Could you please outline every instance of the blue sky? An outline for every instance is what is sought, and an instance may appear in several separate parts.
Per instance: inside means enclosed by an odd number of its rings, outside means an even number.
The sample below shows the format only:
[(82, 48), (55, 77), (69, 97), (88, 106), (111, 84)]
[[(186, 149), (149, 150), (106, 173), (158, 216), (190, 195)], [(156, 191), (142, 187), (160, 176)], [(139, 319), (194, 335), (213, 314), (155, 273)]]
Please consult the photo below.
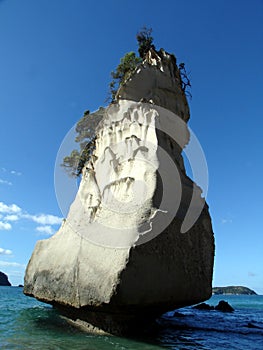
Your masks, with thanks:
[(202, 146), (206, 156), (209, 172), (209, 188), (207, 201), (210, 207), (216, 241), (216, 253), (213, 285), (245, 285), (263, 294), (263, 233), (262, 228), (263, 206), (262, 173), (263, 125), (262, 116), (263, 0), (181, 1), (135, 1), (33, 0), (1, 0), (0, 5), (0, 119), (0, 270), (6, 272), (13, 284), (23, 283), (24, 270), (37, 240), (46, 238), (58, 229), (62, 214), (57, 203), (53, 182), (54, 168), (57, 152), (64, 137), (87, 109), (92, 111), (105, 104), (111, 72), (126, 52), (137, 51), (135, 33), (144, 25), (152, 27), (155, 45), (175, 54), (179, 62), (185, 62), (192, 81), (191, 118), (189, 124)]

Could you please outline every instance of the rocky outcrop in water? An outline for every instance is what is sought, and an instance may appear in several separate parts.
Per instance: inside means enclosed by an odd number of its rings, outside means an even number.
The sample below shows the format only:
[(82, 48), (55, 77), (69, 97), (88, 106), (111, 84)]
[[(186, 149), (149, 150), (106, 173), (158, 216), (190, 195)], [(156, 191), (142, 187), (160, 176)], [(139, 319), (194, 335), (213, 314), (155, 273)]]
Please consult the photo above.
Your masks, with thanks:
[(195, 306), (192, 308), (199, 310), (215, 310), (225, 312), (230, 312), (234, 311), (234, 310), (231, 305), (227, 302), (223, 300), (221, 300), (216, 306), (210, 305), (206, 303), (202, 303)]
[(233, 312), (234, 310), (231, 305), (227, 302), (223, 300), (219, 301), (218, 305), (215, 306), (215, 310), (219, 311), (228, 312)]
[(203, 310), (214, 310), (214, 306), (210, 305), (206, 303), (202, 303), (200, 304), (199, 304), (193, 307), (194, 309)]
[(2, 272), (0, 270), (0, 286), (11, 286), (11, 284), (8, 279), (8, 276)]
[(210, 297), (214, 254), (214, 240), (208, 207), (203, 199), (201, 190), (186, 174), (181, 151), (189, 141), (190, 134), (186, 123), (189, 118), (189, 108), (182, 88), (180, 74), (174, 57), (163, 51), (157, 53), (151, 49), (143, 62), (117, 92), (117, 100), (108, 107), (96, 133), (95, 148), (92, 155), (82, 171), (82, 178), (78, 192), (66, 219), (57, 233), (51, 238), (38, 242), (27, 267), (24, 284), (24, 293), (55, 306), (60, 312), (78, 324), (92, 330), (97, 329), (116, 334), (126, 334), (141, 329), (148, 322), (166, 311), (204, 301)]

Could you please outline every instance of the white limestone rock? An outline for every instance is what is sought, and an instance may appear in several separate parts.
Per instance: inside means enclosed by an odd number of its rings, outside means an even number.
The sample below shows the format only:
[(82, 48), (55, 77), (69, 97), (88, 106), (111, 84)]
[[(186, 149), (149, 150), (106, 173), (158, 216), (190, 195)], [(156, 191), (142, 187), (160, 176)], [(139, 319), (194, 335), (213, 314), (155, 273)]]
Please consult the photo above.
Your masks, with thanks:
[(163, 107), (175, 113), (186, 122), (189, 120), (190, 116), (189, 108), (186, 97), (181, 88), (181, 76), (178, 68), (176, 64), (176, 60), (175, 56), (169, 54), (162, 49), (158, 54), (155, 50), (150, 49), (141, 65), (140, 64), (134, 73), (125, 83), (121, 85), (117, 93), (117, 98), (138, 101), (150, 102)]
[[(74, 320), (79, 319), (101, 329), (114, 333), (126, 333), (128, 329), (138, 327), (146, 315), (154, 317), (166, 311), (204, 301), (210, 297), (214, 254), (214, 240), (210, 217), (200, 189), (185, 174), (181, 151), (189, 140), (189, 132), (185, 122), (189, 117), (188, 105), (181, 89), (174, 58), (163, 52), (161, 57), (154, 51), (150, 51), (145, 60), (126, 84), (119, 89), (117, 102), (110, 105), (97, 131), (95, 152), (84, 168), (78, 192), (67, 217), (58, 232), (51, 238), (38, 242), (27, 267), (24, 285), (24, 293), (54, 305), (64, 314)], [(195, 222), (185, 234), (181, 230), (194, 191), (195, 200), (193, 210), (200, 214)], [(152, 103), (140, 102), (141, 98), (150, 99)]]

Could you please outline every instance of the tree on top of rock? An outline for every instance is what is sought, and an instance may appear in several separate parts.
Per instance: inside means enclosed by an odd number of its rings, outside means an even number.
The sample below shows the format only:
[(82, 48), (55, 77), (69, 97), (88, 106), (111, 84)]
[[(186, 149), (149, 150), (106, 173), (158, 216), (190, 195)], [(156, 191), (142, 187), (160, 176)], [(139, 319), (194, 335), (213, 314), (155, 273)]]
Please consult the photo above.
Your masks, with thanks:
[(129, 78), (130, 74), (135, 70), (137, 66), (141, 61), (142, 60), (138, 57), (135, 56), (137, 55), (133, 52), (128, 52), (122, 59), (121, 57), (120, 63), (115, 70), (111, 72), (111, 75), (113, 79), (109, 84), (112, 101), (116, 100), (115, 99), (116, 93), (119, 86), (124, 83), (125, 80)]
[(141, 58), (144, 58), (146, 54), (151, 48), (155, 50), (155, 46), (153, 45), (152, 28), (143, 27), (141, 30), (136, 36), (139, 48), (138, 49), (139, 54)]
[[(62, 165), (69, 175), (73, 176), (77, 176), (81, 175), (82, 169), (87, 161), (89, 161), (95, 148), (96, 127), (104, 116), (104, 108), (100, 108), (98, 111), (93, 113), (85, 112), (84, 115), (76, 125), (76, 131), (77, 135), (75, 140), (78, 145), (78, 149), (74, 149), (68, 156), (64, 157)], [(118, 101), (117, 92), (120, 86), (125, 84), (134, 73), (138, 67), (143, 61), (147, 52), (151, 49), (156, 50), (153, 43), (152, 28), (143, 27), (136, 35), (138, 46), (139, 57), (132, 51), (127, 53), (121, 58), (119, 63), (115, 70), (111, 72), (112, 80), (109, 85), (111, 101), (113, 103)], [(191, 84), (186, 71), (184, 63), (180, 63), (179, 68), (180, 82), (182, 90), (187, 96), (191, 97), (190, 93), (187, 89), (191, 87)], [(159, 57), (163, 58), (162, 52), (163, 48), (155, 54), (161, 56)], [(176, 65), (176, 61), (174, 57), (174, 65)]]
[(137, 39), (139, 56), (138, 58), (134, 52), (130, 52), (126, 54), (122, 59), (121, 57), (120, 63), (115, 70), (111, 72), (112, 80), (109, 85), (110, 88), (111, 100), (114, 101), (116, 97), (116, 93), (120, 85), (124, 83), (134, 71), (138, 65), (142, 60), (150, 49), (155, 49), (155, 46), (153, 45), (152, 28), (143, 27), (140, 32), (137, 33), (136, 37)]

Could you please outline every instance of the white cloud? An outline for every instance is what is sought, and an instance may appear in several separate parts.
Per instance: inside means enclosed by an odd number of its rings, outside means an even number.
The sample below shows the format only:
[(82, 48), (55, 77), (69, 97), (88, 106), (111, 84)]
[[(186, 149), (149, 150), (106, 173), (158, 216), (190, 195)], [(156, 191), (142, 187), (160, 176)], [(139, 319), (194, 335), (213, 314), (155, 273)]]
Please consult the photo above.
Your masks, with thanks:
[(24, 211), (18, 206), (15, 204), (8, 205), (0, 201), (0, 230), (11, 230), (12, 228), (11, 223), (14, 222), (25, 219), (26, 219), (34, 222), (42, 226), (35, 227), (37, 231), (43, 233), (50, 235), (54, 233), (53, 225), (60, 225), (63, 218), (54, 215), (48, 214), (39, 214), (35, 215), (29, 214)]
[(4, 217), (4, 220), (7, 221), (17, 221), (21, 218), (17, 215), (11, 214), (13, 215), (8, 215)]
[(0, 221), (0, 230), (9, 230), (13, 227), (9, 224), (11, 223), (8, 223)]
[(36, 215), (24, 214), (23, 217), (31, 220), (39, 224), (46, 225), (56, 225), (61, 224), (62, 220), (60, 217), (48, 214), (42, 214)]
[(6, 249), (0, 248), (0, 255), (11, 255), (12, 253), (12, 251), (8, 249)]
[(222, 220), (221, 218), (221, 224), (226, 224), (230, 223), (231, 224), (232, 223), (232, 219), (227, 219), (223, 218)]
[(11, 170), (4, 168), (6, 167), (1, 167), (0, 170), (0, 172), (12, 174), (13, 175), (20, 176), (23, 174), (19, 171), (13, 170), (9, 171)]
[(14, 170), (13, 169), (10, 173), (13, 175), (20, 176), (22, 175), (22, 173)]
[(15, 267), (21, 267), (25, 268), (26, 266), (25, 264), (21, 264), (16, 262), (14, 262), (0, 261), (0, 266), (5, 267), (10, 267), (8, 266)]
[(0, 178), (0, 184), (7, 185), (11, 186), (12, 184), (12, 182), (5, 180), (4, 180)]
[(8, 214), (19, 213), (21, 212), (21, 208), (16, 205), (17, 204), (6, 205), (5, 203), (1, 202), (0, 203), (0, 213), (4, 213)]
[(44, 225), (46, 226), (40, 226), (36, 227), (36, 230), (41, 233), (46, 233), (44, 234), (50, 235), (54, 234), (54, 231), (52, 227), (48, 225)]
[[(14, 170), (10, 170), (12, 171), (5, 169), (7, 168), (2, 167), (1, 169), (0, 167), (0, 172), (5, 173), (5, 176), (9, 174), (17, 176), (21, 176), (22, 174), (21, 172)], [(10, 186), (13, 185), (11, 181), (4, 179), (0, 178), (0, 185), (6, 185)]]

